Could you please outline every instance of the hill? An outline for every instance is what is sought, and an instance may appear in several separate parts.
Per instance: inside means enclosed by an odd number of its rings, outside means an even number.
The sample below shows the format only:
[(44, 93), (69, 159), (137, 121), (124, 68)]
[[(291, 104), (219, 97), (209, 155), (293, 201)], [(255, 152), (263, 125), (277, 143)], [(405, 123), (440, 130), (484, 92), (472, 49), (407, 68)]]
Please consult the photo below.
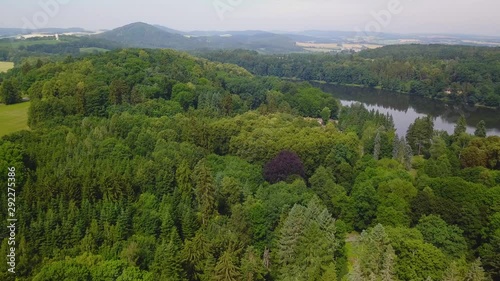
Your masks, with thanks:
[(96, 37), (119, 43), (130, 47), (149, 48), (169, 48), (179, 50), (223, 49), (245, 49), (256, 50), (262, 53), (280, 53), (299, 52), (304, 50), (296, 46), (295, 41), (286, 36), (261, 31), (241, 32), (205, 32), (203, 33), (197, 32), (181, 35), (182, 32), (161, 26), (155, 26), (140, 22), (136, 22), (101, 34), (96, 35)]
[(185, 32), (174, 29), (169, 28), (161, 25), (154, 25), (154, 27), (158, 28), (164, 31), (175, 34), (185, 34)]
[(113, 30), (96, 35), (96, 37), (105, 39), (127, 45), (131, 47), (154, 48), (164, 48), (183, 49), (187, 49), (191, 43), (189, 39), (181, 35), (168, 32), (154, 26), (141, 22), (137, 22), (117, 28)]

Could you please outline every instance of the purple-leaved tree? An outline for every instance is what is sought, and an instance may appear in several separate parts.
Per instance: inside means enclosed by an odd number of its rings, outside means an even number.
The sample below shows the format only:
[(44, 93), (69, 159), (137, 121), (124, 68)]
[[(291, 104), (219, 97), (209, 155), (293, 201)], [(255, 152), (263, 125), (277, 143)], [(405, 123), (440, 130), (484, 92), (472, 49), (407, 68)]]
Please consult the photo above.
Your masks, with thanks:
[(293, 152), (289, 151), (282, 151), (273, 159), (266, 164), (264, 168), (264, 179), (270, 183), (275, 183), (287, 180), (287, 178), (293, 175), (297, 175), (303, 178), (305, 178), (304, 166), (301, 160), (297, 154)]

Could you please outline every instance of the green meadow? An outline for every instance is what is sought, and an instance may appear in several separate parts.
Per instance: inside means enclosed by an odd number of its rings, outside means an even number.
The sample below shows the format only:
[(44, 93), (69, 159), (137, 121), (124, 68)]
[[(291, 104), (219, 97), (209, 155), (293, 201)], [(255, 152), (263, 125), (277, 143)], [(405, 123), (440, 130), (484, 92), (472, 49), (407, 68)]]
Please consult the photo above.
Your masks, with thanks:
[(12, 62), (4, 62), (0, 61), (0, 73), (2, 72), (6, 72), (14, 67), (14, 63)]
[(7, 135), (11, 133), (27, 129), (29, 128), (27, 124), (28, 116), (28, 110), (31, 102), (24, 102), (19, 104), (9, 105), (0, 104), (0, 137)]

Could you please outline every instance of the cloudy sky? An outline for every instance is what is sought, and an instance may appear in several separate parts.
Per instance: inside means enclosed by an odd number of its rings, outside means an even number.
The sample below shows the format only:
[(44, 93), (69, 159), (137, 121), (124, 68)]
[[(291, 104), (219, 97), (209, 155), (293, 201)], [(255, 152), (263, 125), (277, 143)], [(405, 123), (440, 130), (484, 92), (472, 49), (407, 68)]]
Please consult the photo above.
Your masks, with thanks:
[(185, 31), (194, 30), (249, 30), (249, 29), (294, 31), (315, 29), (322, 30), (370, 30), (403, 33), (448, 33), (500, 35), (500, 1), (496, 0), (177, 0), (0, 0), (0, 27), (81, 27), (92, 30), (113, 28), (137, 21), (163, 25), (168, 27)]

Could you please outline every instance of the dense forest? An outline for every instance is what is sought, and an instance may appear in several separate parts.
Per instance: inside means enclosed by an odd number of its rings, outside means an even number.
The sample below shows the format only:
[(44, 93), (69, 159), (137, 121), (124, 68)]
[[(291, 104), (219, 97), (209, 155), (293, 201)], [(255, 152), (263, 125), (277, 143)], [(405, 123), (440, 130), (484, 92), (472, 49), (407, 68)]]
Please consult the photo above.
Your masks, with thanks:
[[(464, 119), (460, 120), (453, 135), (434, 130), (433, 118), (416, 119), (404, 137), (396, 135), (392, 117), (368, 110), (358, 104), (342, 108), (335, 99), (310, 85), (254, 75), (236, 65), (217, 63), (170, 50), (123, 49), (53, 62), (42, 60), (27, 62), (1, 75), (0, 97), (5, 104), (19, 102), (22, 97), (30, 97), (29, 124), (31, 129), (0, 138), (0, 182), (7, 183), (8, 167), (15, 167), (17, 198), (16, 275), (8, 273), (8, 263), (0, 262), (0, 280), (167, 280), (171, 281), (262, 280), (354, 280), (500, 280), (500, 137), (487, 137), (483, 124), (473, 136), (466, 133)], [(343, 61), (347, 64), (364, 64), (361, 56), (338, 57), (327, 55), (310, 56), (310, 61)], [(247, 53), (248, 60), (265, 65), (267, 60), (302, 59), (301, 54), (279, 59)], [(1, 254), (8, 253), (9, 230), (3, 226), (0, 230)], [(417, 70), (427, 64), (427, 59), (414, 59)], [(2, 192), (0, 197), (2, 209), (8, 194)], [(7, 214), (1, 210), (0, 221), (7, 221)], [(270, 63), (267, 68), (287, 66)], [(244, 53), (225, 53), (237, 57)]]
[(378, 87), (389, 90), (432, 98), (476, 105), (483, 105), (493, 107), (500, 107), (500, 48), (436, 45), (398, 45), (363, 51), (358, 53), (263, 55), (253, 51), (239, 50), (225, 50), (197, 53), (199, 55), (212, 60), (240, 65), (257, 75), (293, 78), (309, 81), (316, 80), (332, 83), (361, 85), (368, 87)]
[(49, 39), (43, 37), (39, 38), (34, 38), (19, 40), (7, 38), (5, 39), (0, 39), (0, 61), (11, 61), (17, 64), (22, 64), (26, 61), (31, 61), (39, 59), (48, 60), (63, 59), (70, 55), (74, 57), (86, 54), (81, 50), (86, 48), (91, 49), (113, 50), (123, 47), (123, 45), (100, 38), (68, 36), (69, 35), (59, 35), (59, 41), (56, 41), (54, 37), (49, 37)]

